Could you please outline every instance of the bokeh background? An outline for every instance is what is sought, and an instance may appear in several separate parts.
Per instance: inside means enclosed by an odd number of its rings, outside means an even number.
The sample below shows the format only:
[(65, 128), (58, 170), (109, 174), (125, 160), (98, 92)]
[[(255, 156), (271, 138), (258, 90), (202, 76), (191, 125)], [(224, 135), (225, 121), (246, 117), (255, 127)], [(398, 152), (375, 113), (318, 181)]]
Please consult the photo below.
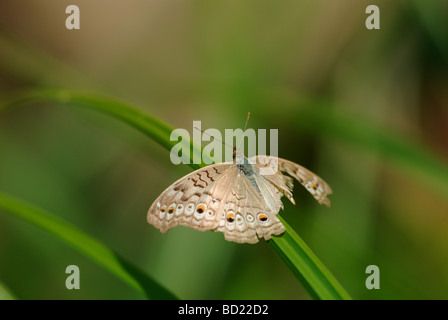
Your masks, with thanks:
[[(202, 128), (242, 128), (248, 110), (253, 114), (249, 125), (255, 129), (279, 129), (279, 156), (306, 166), (321, 176), (333, 187), (332, 209), (319, 207), (303, 187), (295, 186), (296, 207), (285, 203), (284, 217), (355, 299), (448, 299), (448, 287), (448, 161), (448, 3), (444, 1), (309, 0), (295, 1), (219, 1), (5, 0), (0, 2), (0, 99), (4, 99), (25, 89), (53, 87), (66, 88), (120, 99), (145, 110), (175, 127), (192, 131), (192, 120), (202, 120)], [(179, 227), (164, 235), (146, 223), (146, 213), (153, 200), (170, 184), (192, 170), (188, 165), (171, 165), (168, 151), (130, 127), (96, 112), (43, 103), (3, 111), (0, 115), (0, 190), (32, 203), (67, 220), (131, 260), (182, 299), (309, 299), (309, 295), (268, 244), (246, 245), (225, 242), (221, 233), (199, 232)], [(0, 279), (19, 299), (139, 299), (143, 297), (76, 251), (39, 229), (0, 211)], [(65, 7), (76, 3), (81, 10), (81, 30), (65, 29)], [(65, 289), (66, 265), (77, 264), (81, 271), (81, 291)], [(372, 3), (380, 6), (381, 30), (367, 30), (365, 8)], [(367, 290), (365, 268), (374, 263), (381, 270), (381, 290)]]

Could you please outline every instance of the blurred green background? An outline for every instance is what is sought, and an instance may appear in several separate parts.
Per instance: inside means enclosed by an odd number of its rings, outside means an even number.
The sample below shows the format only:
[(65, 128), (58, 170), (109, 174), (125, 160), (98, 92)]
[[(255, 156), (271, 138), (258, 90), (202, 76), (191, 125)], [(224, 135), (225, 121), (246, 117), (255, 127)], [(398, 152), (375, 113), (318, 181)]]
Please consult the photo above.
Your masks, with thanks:
[[(299, 1), (125, 1), (5, 0), (0, 3), (0, 100), (24, 89), (54, 87), (80, 90), (89, 94), (115, 97), (141, 108), (177, 128), (192, 130), (192, 120), (202, 120), (202, 128), (242, 128), (248, 110), (253, 114), (249, 126), (255, 129), (279, 129), (279, 156), (304, 165), (325, 179), (333, 189), (331, 210), (317, 205), (307, 191), (295, 183), (296, 207), (285, 202), (284, 217), (355, 299), (448, 299), (448, 135), (448, 1), (305, 0)], [(180, 227), (163, 234), (146, 222), (146, 212), (154, 200), (168, 185), (192, 170), (188, 165), (171, 165), (168, 151), (135, 130), (97, 112), (41, 103), (0, 112), (0, 191), (28, 201), (71, 222), (129, 259), (183, 299), (309, 299), (308, 293), (264, 240), (255, 246), (225, 242), (221, 233), (199, 232)], [(143, 297), (76, 251), (41, 230), (0, 211), (0, 280), (18, 299), (139, 299)], [(76, 3), (81, 10), (81, 30), (65, 29), (65, 7)], [(72, 264), (81, 267), (81, 290), (65, 289), (65, 267)], [(365, 289), (365, 267), (378, 264), (381, 272), (381, 290)], [(381, 30), (367, 30), (365, 8), (374, 3), (381, 9)]]

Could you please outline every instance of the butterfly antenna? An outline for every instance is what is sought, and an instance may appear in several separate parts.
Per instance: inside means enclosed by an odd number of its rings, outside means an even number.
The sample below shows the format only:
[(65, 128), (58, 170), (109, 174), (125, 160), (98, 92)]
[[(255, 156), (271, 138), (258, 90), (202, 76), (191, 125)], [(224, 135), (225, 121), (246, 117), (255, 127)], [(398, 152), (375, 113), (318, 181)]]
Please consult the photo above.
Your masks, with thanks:
[(210, 138), (214, 138), (213, 139), (218, 141), (227, 146), (231, 148), (233, 148), (233, 147), (226, 143), (207, 133), (200, 129), (201, 128), (195, 127), (193, 128), (202, 132), (202, 133), (210, 137)]
[(243, 131), (243, 134), (238, 144), (238, 148), (237, 148), (239, 151), (242, 141), (243, 143), (244, 137), (244, 132), (246, 131), (248, 123), (251, 113), (249, 111), (247, 117)]
[(248, 123), (251, 113), (249, 111), (247, 117), (245, 124), (243, 132), (246, 131)]

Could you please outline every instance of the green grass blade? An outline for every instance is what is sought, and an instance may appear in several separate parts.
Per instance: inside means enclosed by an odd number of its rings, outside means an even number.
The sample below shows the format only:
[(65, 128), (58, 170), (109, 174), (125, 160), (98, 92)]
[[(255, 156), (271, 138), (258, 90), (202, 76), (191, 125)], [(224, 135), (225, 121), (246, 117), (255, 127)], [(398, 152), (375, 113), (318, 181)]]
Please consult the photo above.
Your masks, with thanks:
[(1, 282), (0, 283), (0, 301), (3, 300), (16, 300), (16, 298), (5, 285)]
[[(94, 109), (114, 117), (130, 125), (139, 130), (165, 147), (170, 150), (178, 141), (170, 141), (171, 127), (141, 110), (135, 108), (124, 103), (109, 99), (100, 98), (68, 91), (64, 90), (50, 90), (39, 90), (28, 93), (16, 99), (9, 100), (3, 107), (4, 109), (31, 103), (46, 102), (54, 102), (74, 106), (80, 106)], [(270, 242), (274, 249), (307, 289), (312, 297), (319, 299), (349, 299), (350, 297), (342, 287), (303, 241), (298, 236), (291, 227), (285, 223), (287, 230), (282, 236), (276, 237)], [(193, 146), (193, 152), (202, 152), (198, 146)], [(204, 165), (190, 165), (195, 169)]]
[(44, 230), (54, 235), (59, 239), (66, 243), (93, 260), (120, 279), (149, 298), (154, 299), (177, 299), (174, 295), (148, 276), (138, 268), (97, 240), (59, 218), (29, 204), (5, 194), (0, 193), (0, 208), (9, 213), (39, 227)]
[(307, 245), (287, 223), (282, 217), (278, 216), (284, 225), (286, 229), (285, 233), (280, 236), (273, 236), (269, 243), (272, 247), (286, 263), (307, 289), (311, 296), (316, 299), (329, 300), (348, 300), (352, 298)]
[[(79, 93), (66, 90), (56, 89), (45, 89), (41, 90), (30, 91), (25, 94), (21, 94), (18, 96), (14, 96), (0, 105), (0, 111), (19, 106), (45, 102), (54, 102), (60, 104), (86, 108), (96, 110), (111, 116), (130, 125), (157, 142), (169, 150), (179, 141), (170, 141), (170, 136), (173, 128), (164, 122), (141, 110), (122, 102), (116, 100)], [(200, 152), (200, 147), (193, 146), (193, 152)], [(200, 166), (196, 164), (190, 164), (194, 169), (198, 169)], [(206, 159), (210, 163), (212, 159)]]

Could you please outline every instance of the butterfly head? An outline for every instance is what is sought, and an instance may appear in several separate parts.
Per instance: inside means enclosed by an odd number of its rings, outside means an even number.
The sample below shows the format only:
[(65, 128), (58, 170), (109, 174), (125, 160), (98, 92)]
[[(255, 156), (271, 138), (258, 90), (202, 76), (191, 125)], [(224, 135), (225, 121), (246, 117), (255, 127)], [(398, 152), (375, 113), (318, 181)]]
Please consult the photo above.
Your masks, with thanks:
[(243, 152), (235, 146), (233, 146), (233, 152), (232, 154), (233, 162), (237, 164), (247, 164), (248, 162), (248, 161)]

